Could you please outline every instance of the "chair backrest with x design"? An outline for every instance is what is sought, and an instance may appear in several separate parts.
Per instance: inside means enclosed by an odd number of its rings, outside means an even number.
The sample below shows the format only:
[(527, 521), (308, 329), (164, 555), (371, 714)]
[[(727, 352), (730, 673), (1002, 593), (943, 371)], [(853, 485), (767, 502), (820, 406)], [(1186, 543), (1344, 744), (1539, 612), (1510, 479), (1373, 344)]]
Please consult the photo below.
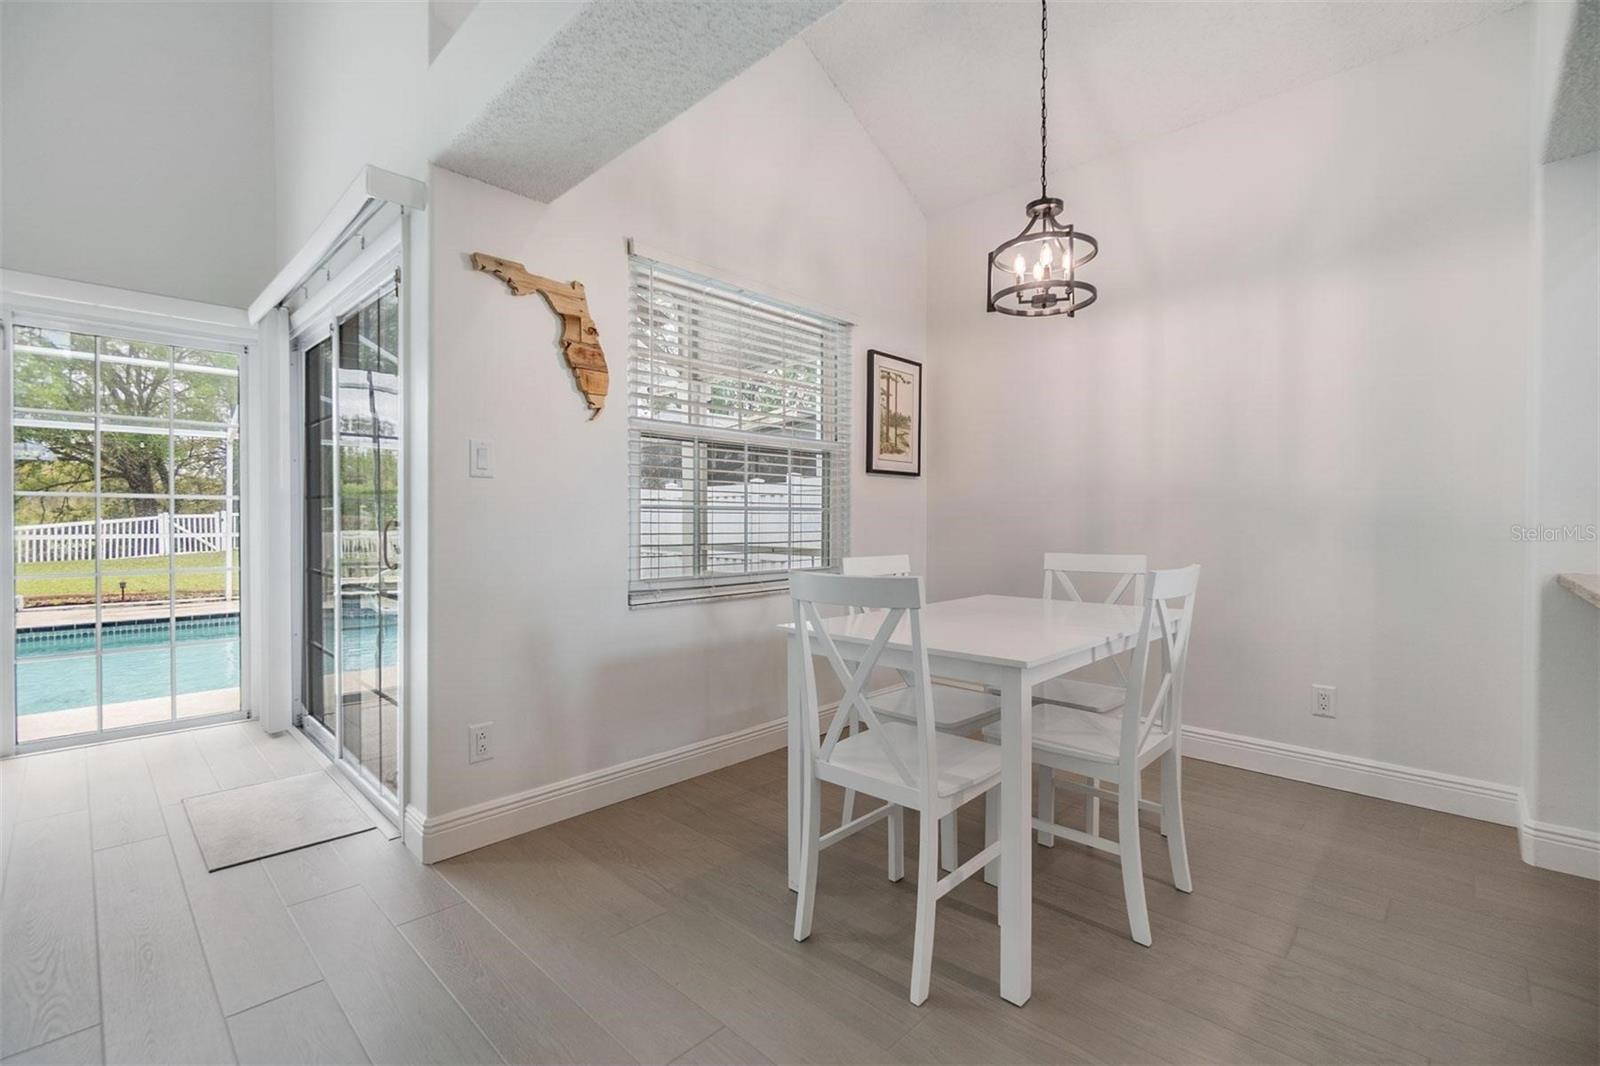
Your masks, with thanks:
[[(1126, 763), (1134, 762), (1151, 730), (1172, 735), (1181, 728), (1181, 695), (1200, 567), (1194, 564), (1184, 568), (1152, 571), (1147, 576), (1147, 589), (1141, 613), (1142, 624), (1129, 675), (1120, 742), (1121, 759)], [(1160, 649), (1152, 680), (1152, 649)]]
[[(813, 573), (793, 573), (790, 577), (791, 600), (803, 667), (801, 708), (807, 773), (814, 772), (814, 763), (828, 763), (848, 721), (853, 716), (868, 727), (867, 742), (879, 744), (887, 760), (899, 776), (901, 784), (931, 799), (937, 776), (931, 687), (926, 649), (922, 638), (920, 613), (925, 601), (922, 577), (910, 576), (862, 577)], [(910, 668), (898, 668), (909, 686), (918, 737), (916, 767), (909, 766), (899, 751), (885, 741), (884, 724), (867, 700), (867, 685), (886, 648), (904, 626), (897, 643), (911, 645)], [(858, 609), (862, 613), (855, 624), (862, 636), (873, 633), (868, 647), (845, 656), (825, 626), (818, 605)], [(821, 655), (844, 690), (827, 734), (823, 737), (814, 658)], [(882, 617), (865, 613), (883, 611)]]
[(1109, 554), (1045, 553), (1043, 564), (1043, 599), (1053, 599), (1058, 586), (1070, 600), (1082, 602), (1084, 598), (1073, 580), (1073, 575), (1114, 575), (1120, 578), (1101, 602), (1112, 604), (1121, 602), (1124, 594), (1132, 587), (1132, 605), (1142, 606), (1144, 599), (1144, 580), (1148, 565), (1147, 556), (1140, 554)]

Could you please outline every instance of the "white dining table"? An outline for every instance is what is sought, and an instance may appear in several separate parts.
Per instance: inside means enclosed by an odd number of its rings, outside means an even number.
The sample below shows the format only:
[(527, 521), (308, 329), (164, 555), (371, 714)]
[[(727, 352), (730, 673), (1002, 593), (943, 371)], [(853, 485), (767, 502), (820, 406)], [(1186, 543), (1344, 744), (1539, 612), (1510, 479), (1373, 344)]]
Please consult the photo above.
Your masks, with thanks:
[[(1031, 997), (1032, 817), (1032, 696), (1033, 686), (1128, 650), (1136, 644), (1141, 610), (1132, 606), (992, 595), (984, 595), (927, 604), (920, 617), (932, 675), (977, 684), (999, 691), (1001, 702), (1002, 793), (999, 826), (1001, 861), (997, 908), (1001, 939), (1000, 995), (1012, 1004), (1024, 1005)], [(804, 665), (792, 622), (781, 627), (788, 637), (788, 878), (790, 890), (797, 889), (801, 835), (801, 670)], [(872, 642), (886, 612), (874, 611), (828, 619), (824, 624), (846, 660)], [(879, 664), (890, 669), (910, 669), (909, 623), (903, 621), (886, 647)]]

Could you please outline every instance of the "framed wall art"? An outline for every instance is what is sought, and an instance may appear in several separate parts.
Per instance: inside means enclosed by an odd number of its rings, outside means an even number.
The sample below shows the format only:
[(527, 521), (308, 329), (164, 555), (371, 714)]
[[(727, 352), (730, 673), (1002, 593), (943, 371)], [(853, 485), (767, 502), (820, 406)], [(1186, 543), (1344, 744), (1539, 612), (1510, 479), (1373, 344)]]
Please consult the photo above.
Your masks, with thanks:
[(922, 363), (870, 349), (868, 353), (867, 473), (921, 476)]

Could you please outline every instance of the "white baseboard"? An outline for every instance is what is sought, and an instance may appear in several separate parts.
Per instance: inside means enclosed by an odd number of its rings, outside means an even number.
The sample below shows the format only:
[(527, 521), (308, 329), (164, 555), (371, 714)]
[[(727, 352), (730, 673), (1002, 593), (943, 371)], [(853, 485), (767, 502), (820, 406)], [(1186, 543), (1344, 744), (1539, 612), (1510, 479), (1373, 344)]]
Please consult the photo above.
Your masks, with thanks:
[(1520, 826), (1521, 789), (1511, 786), (1192, 726), (1183, 726), (1183, 754), (1192, 758), (1509, 826)]
[[(1188, 757), (1518, 828), (1522, 859), (1531, 865), (1600, 880), (1600, 834), (1530, 820), (1524, 807), (1520, 788), (1193, 726), (1183, 729), (1183, 752)], [(786, 745), (786, 723), (780, 719), (429, 818), (407, 808), (405, 842), (425, 863), (435, 862), (773, 751)]]
[[(472, 850), (785, 747), (787, 742), (787, 721), (781, 718), (658, 754), (654, 754), (433, 817), (424, 817), (414, 808), (407, 808), (405, 834), (409, 847), (427, 864)], [(831, 719), (831, 709), (825, 709), (822, 718), (824, 725)]]
[(1532, 820), (1524, 802), (1521, 806), (1521, 820), (1518, 827), (1519, 847), (1523, 862), (1542, 868), (1600, 881), (1600, 833)]

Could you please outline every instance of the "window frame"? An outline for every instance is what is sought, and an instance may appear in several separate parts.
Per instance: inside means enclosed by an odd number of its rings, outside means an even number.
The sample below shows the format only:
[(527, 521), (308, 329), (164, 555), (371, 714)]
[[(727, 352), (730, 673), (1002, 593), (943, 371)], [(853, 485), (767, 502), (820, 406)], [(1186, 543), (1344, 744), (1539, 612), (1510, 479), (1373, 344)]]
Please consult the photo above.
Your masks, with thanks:
[[(836, 570), (850, 545), (852, 323), (730, 282), (629, 251), (628, 461), (629, 510), (628, 605), (639, 607), (786, 593), (792, 566), (782, 569), (712, 570), (707, 529), (716, 457), (708, 455), (716, 445), (742, 452), (744, 467), (734, 476), (748, 479), (753, 454), (782, 455), (792, 471), (797, 460), (816, 463), (818, 482), (816, 509), (795, 506), (792, 481), (783, 513), (790, 519), (784, 550), (792, 564), (796, 550), (793, 516), (818, 514), (820, 555), (816, 570)], [(778, 315), (819, 333), (819, 349), (815, 364), (815, 437), (784, 429), (801, 424), (780, 406), (777, 432), (704, 424), (713, 384), (692, 369), (699, 354), (685, 354), (666, 359), (684, 371), (683, 393), (690, 398), (679, 418), (661, 418), (642, 413), (662, 362), (656, 355), (656, 326), (641, 318), (635, 303), (643, 295), (654, 304), (656, 279), (664, 277), (677, 292), (700, 292), (723, 320), (744, 316), (753, 324)], [(688, 555), (694, 574), (668, 577), (645, 577), (645, 448), (651, 440), (692, 449), (692, 480), (689, 487), (692, 540)], [(776, 344), (762, 358), (779, 360), (779, 366), (810, 370), (798, 356), (801, 345)], [(707, 305), (685, 299), (678, 314), (688, 313)], [(750, 364), (741, 360), (730, 375), (736, 379)], [(752, 510), (747, 498), (743, 510), (747, 531)], [(695, 341), (695, 352), (710, 341)], [(748, 557), (752, 541), (743, 542)]]

